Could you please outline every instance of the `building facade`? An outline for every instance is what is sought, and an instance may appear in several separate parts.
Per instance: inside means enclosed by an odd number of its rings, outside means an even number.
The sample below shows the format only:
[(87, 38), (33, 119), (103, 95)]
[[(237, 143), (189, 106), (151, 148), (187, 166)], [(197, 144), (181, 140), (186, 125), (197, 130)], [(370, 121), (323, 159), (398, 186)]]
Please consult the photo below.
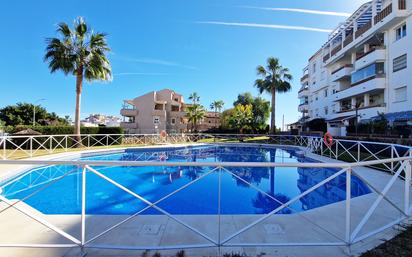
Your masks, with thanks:
[(125, 130), (126, 133), (137, 134), (146, 134), (159, 133), (164, 130), (170, 133), (181, 133), (187, 131), (187, 123), (185, 120), (184, 101), (183, 96), (169, 89), (165, 89), (158, 91), (154, 91), (141, 96), (137, 97), (132, 100), (125, 100), (123, 107), (120, 112), (124, 119), (121, 125)]
[(302, 121), (318, 118), (324, 118), (328, 124), (328, 131), (335, 135), (346, 136), (346, 127), (351, 124), (368, 120), (376, 116), (380, 113), (398, 113), (412, 110), (412, 15), (412, 0), (374, 0), (364, 4), (343, 23), (338, 26), (329, 36), (328, 40), (309, 60), (307, 65), (304, 69), (298, 96), (300, 103), (298, 109), (302, 116)]

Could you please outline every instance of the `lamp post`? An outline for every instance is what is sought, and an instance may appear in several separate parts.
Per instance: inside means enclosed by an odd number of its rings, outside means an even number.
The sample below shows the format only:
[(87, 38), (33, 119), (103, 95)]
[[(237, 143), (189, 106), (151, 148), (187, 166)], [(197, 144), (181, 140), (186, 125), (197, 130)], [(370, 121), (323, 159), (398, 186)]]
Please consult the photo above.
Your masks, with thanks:
[(33, 126), (34, 128), (36, 121), (35, 123), (36, 109), (36, 104), (42, 101), (47, 100), (45, 99), (41, 98), (43, 99), (39, 99), (36, 101), (35, 102), (33, 106)]

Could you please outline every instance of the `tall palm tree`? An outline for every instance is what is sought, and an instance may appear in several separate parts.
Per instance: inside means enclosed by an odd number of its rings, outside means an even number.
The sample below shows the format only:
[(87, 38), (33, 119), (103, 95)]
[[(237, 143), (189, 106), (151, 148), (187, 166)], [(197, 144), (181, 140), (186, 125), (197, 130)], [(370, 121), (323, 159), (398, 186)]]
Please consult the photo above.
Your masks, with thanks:
[(264, 92), (271, 94), (271, 133), (275, 133), (276, 129), (275, 122), (276, 100), (276, 93), (282, 93), (287, 92), (291, 90), (291, 84), (292, 76), (289, 72), (289, 69), (284, 67), (280, 65), (279, 59), (270, 56), (267, 60), (267, 67), (259, 66), (257, 68), (257, 74), (262, 77), (254, 82), (256, 87), (257, 87), (261, 94)]
[(44, 61), (48, 62), (51, 73), (60, 70), (66, 75), (71, 74), (76, 76), (76, 102), (74, 131), (80, 146), (80, 114), (81, 96), (84, 78), (90, 82), (95, 80), (106, 81), (111, 80), (111, 67), (106, 55), (110, 50), (106, 41), (106, 34), (93, 32), (87, 25), (81, 16), (75, 20), (73, 30), (65, 23), (58, 24), (57, 29), (60, 38), (49, 38), (46, 40), (47, 46)]
[(190, 93), (189, 100), (191, 100), (193, 105), (199, 103), (200, 99), (200, 96), (196, 93), (198, 92), (193, 92), (191, 95)]
[(205, 111), (203, 107), (197, 103), (187, 107), (187, 115), (189, 122), (193, 123), (194, 131), (197, 132), (197, 126), (199, 121), (200, 121), (204, 118), (205, 114)]
[(215, 119), (215, 129), (217, 126), (217, 113), (220, 113), (222, 108), (223, 108), (224, 104), (225, 103), (221, 100), (216, 100), (211, 103), (210, 107), (213, 112), (214, 109)]

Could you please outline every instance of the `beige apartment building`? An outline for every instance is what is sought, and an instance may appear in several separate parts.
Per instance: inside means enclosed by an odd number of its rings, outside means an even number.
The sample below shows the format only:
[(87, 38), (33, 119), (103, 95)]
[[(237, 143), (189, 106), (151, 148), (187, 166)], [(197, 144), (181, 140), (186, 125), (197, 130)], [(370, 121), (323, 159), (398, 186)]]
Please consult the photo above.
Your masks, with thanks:
[(170, 133), (179, 133), (186, 132), (187, 128), (187, 122), (185, 121), (184, 102), (183, 96), (169, 89), (165, 89), (158, 91), (154, 91), (141, 96), (137, 97), (132, 100), (125, 100), (123, 107), (119, 113), (124, 117), (120, 127), (124, 128), (126, 133), (137, 134), (144, 134), (159, 133), (164, 130)]
[[(120, 112), (123, 117), (123, 122), (121, 122), (121, 127), (125, 129), (125, 133), (136, 134), (157, 134), (164, 130), (168, 133), (176, 133), (193, 132), (194, 126), (188, 120), (186, 116), (186, 108), (190, 106), (190, 104), (185, 104), (183, 96), (169, 89), (164, 89), (159, 91), (154, 91), (141, 96), (137, 97), (132, 100), (125, 100), (123, 107)], [(199, 132), (217, 128), (221, 125), (219, 113), (211, 112), (206, 112), (205, 117), (199, 122), (197, 127)]]

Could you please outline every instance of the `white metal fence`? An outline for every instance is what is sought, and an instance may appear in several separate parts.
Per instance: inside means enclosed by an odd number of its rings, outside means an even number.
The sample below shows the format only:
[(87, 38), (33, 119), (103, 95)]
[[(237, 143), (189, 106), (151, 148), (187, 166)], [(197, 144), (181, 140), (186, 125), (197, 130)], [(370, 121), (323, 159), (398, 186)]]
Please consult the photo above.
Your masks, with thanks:
[[(193, 142), (205, 139), (217, 142), (228, 142), (235, 141), (273, 143), (277, 144), (302, 146), (308, 151), (327, 157), (337, 159), (344, 159), (348, 162), (307, 163), (225, 162), (204, 163), (200, 162), (162, 162), (140, 161), (94, 161), (90, 160), (72, 161), (16, 160), (0, 160), (0, 165), (70, 165), (81, 169), (81, 213), (80, 217), (81, 229), (80, 235), (73, 235), (54, 224), (42, 215), (23, 207), (19, 204), (65, 177), (74, 171), (65, 171), (56, 179), (47, 182), (38, 190), (24, 199), (12, 200), (0, 194), (0, 201), (6, 205), (0, 212), (0, 216), (10, 209), (15, 210), (51, 230), (71, 242), (66, 244), (56, 243), (0, 243), (0, 248), (20, 247), (51, 248), (69, 248), (78, 247), (84, 252), (88, 249), (155, 250), (182, 249), (215, 247), (219, 249), (226, 247), (267, 247), (290, 246), (350, 246), (387, 229), (409, 218), (412, 212), (410, 197), (412, 152), (410, 148), (405, 146), (343, 140), (335, 140), (332, 146), (326, 146), (321, 138), (293, 136), (229, 135), (177, 135), (173, 138), (161, 138), (157, 135), (97, 135), (84, 135), (81, 141), (88, 142), (86, 147), (90, 148), (96, 144), (106, 147), (115, 144), (106, 143), (112, 140), (117, 142), (115, 136), (122, 140), (137, 140), (142, 144), (147, 143), (151, 140), (158, 142)], [(268, 220), (278, 218), (281, 210), (289, 208), (293, 204), (341, 175), (346, 177), (345, 189), (346, 193), (344, 205), (340, 210), (342, 217), (335, 217), (337, 223), (345, 224), (340, 230), (344, 236), (339, 235), (328, 226), (318, 220), (314, 220), (302, 213), (296, 214), (306, 221), (309, 229), (318, 229), (332, 236), (336, 240), (275, 242), (269, 240), (236, 242), (235, 239)], [(119, 182), (103, 174), (95, 167), (114, 167), (112, 166), (155, 167), (201, 167), (211, 169), (199, 177), (154, 202), (150, 201)], [(140, 215), (149, 208), (154, 209), (208, 242), (195, 244), (182, 241), (172, 245), (118, 245), (109, 243), (95, 243), (100, 238)], [(98, 233), (88, 237), (86, 222), (86, 190), (87, 186), (86, 173), (94, 174), (127, 194), (147, 204), (146, 207)], [(178, 215), (174, 215), (159, 206), (162, 202), (212, 174), (218, 174), (218, 208), (217, 218), (218, 234), (213, 237), (188, 222)], [(311, 186), (286, 202), (282, 202), (253, 184), (240, 177), (233, 169), (240, 168), (283, 168), (281, 167), (316, 168), (318, 173), (323, 168), (339, 168), (337, 172)], [(221, 177), (225, 172), (274, 201), (278, 202), (279, 206), (229, 234), (223, 233), (221, 207), (222, 182)], [(44, 149), (44, 142), (56, 142), (64, 151), (71, 148), (64, 143), (74, 136), (58, 136), (6, 137), (0, 138), (0, 145), (4, 147), (3, 159), (7, 159), (12, 156), (7, 147), (9, 143), (30, 156), (40, 149)], [(369, 199), (369, 205), (363, 209), (355, 208), (351, 196), (351, 182), (354, 175), (367, 185), (372, 192), (373, 199)], [(362, 173), (364, 166), (390, 171), (384, 184), (378, 186), (373, 180)], [(375, 218), (373, 214), (384, 212), (381, 208), (383, 201), (398, 214), (389, 216), (389, 221), (372, 227), (365, 225)], [(14, 142), (16, 138), (24, 140), (20, 145)], [(23, 149), (22, 145), (29, 143), (30, 149)], [(33, 148), (33, 142), (39, 143), (39, 147)], [(58, 148), (46, 148), (52, 153)], [(305, 233), (305, 231), (295, 231), (292, 233)], [(42, 144), (38, 138), (46, 139)], [(258, 141), (255, 137), (262, 137)]]

